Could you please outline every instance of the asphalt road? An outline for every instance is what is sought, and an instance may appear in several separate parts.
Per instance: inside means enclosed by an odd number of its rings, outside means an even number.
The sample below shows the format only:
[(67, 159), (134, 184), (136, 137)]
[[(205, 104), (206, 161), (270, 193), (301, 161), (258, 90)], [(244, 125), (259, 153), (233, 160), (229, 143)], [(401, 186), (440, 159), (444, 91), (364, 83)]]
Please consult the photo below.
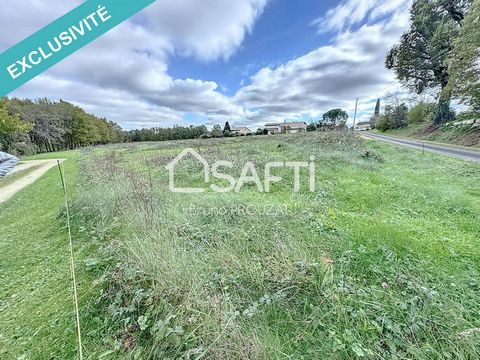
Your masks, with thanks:
[(480, 151), (472, 151), (463, 149), (440, 145), (428, 143), (422, 143), (421, 141), (409, 140), (401, 139), (388, 136), (364, 132), (361, 135), (374, 140), (378, 140), (385, 141), (391, 143), (421, 150), (425, 149), (425, 151), (436, 153), (471, 161), (480, 162)]

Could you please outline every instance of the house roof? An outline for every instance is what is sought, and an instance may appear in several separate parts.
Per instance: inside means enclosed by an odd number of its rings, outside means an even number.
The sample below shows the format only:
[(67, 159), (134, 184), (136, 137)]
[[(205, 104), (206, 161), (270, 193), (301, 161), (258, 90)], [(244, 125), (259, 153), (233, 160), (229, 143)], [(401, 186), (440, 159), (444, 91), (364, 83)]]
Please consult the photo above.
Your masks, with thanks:
[(283, 124), (284, 123), (269, 123), (264, 125), (266, 126), (264, 127), (277, 127)]
[(245, 127), (233, 127), (232, 126), (231, 131), (239, 131), (243, 130), (252, 131), (249, 128)]
[(288, 123), (269, 123), (264, 126), (267, 127), (280, 127), (297, 128), (302, 128), (308, 125), (304, 122), (290, 122)]
[(285, 126), (289, 128), (302, 128), (307, 126), (308, 125), (304, 122), (293, 122), (289, 123), (286, 123), (282, 125)]

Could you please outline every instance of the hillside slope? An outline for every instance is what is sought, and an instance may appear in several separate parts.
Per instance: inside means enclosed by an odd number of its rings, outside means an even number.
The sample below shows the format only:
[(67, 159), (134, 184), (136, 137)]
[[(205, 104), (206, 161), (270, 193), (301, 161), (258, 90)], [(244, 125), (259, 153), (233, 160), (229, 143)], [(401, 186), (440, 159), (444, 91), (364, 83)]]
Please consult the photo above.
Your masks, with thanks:
[(436, 142), (457, 145), (467, 147), (480, 148), (480, 127), (470, 127), (434, 126), (427, 123), (408, 125), (407, 127), (399, 129), (388, 130), (384, 132), (378, 132), (382, 134), (405, 137), (415, 139)]

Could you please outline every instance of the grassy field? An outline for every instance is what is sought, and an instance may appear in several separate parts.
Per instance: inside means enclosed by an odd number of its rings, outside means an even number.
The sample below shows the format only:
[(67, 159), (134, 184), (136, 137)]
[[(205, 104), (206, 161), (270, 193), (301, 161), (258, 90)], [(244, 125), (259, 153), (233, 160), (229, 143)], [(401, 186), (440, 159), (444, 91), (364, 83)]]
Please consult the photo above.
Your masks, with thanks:
[[(286, 359), (351, 358), (390, 359), (394, 358), (471, 359), (480, 357), (480, 222), (480, 165), (357, 138), (354, 134), (318, 132), (313, 134), (121, 145), (65, 154), (73, 192), (72, 214), (85, 338), (85, 352), (88, 358), (184, 359)], [(1, 262), (0, 358), (74, 358), (75, 343), (61, 198), (54, 171), (0, 208), (0, 226)], [(238, 193), (171, 194), (168, 190), (168, 173), (164, 167), (187, 146), (199, 152), (207, 161), (226, 160), (235, 163), (231, 173), (237, 176), (246, 161), (251, 161), (261, 173), (267, 161), (307, 161), (315, 155), (317, 188), (312, 194), (304, 176), (299, 193), (292, 192), (292, 169), (275, 169), (275, 175), (285, 178), (267, 193), (259, 193), (256, 186), (247, 183)], [(204, 186), (202, 169), (194, 160), (185, 160), (176, 170), (177, 186)]]
[[(91, 261), (92, 266), (108, 269), (97, 282), (104, 289), (101, 304), (106, 315), (104, 327), (110, 329), (112, 351), (130, 351), (140, 358), (281, 359), (352, 358), (475, 358), (480, 354), (479, 239), (480, 194), (478, 165), (382, 144), (362, 141), (352, 135), (316, 133), (312, 135), (181, 142), (124, 146), (85, 153), (81, 161), (81, 183), (74, 206), (74, 212), (82, 232), (104, 238), (106, 245)], [(209, 161), (226, 160), (236, 163), (232, 172), (238, 175), (244, 162), (251, 161), (260, 169), (268, 161), (306, 161), (315, 154), (318, 189), (311, 194), (304, 185), (299, 193), (293, 193), (291, 181), (275, 184), (270, 193), (259, 193), (255, 185), (246, 186), (238, 193), (171, 194), (167, 190), (167, 172), (162, 168), (186, 147), (193, 147)], [(197, 186), (204, 184), (201, 168), (192, 160), (181, 163), (177, 171), (178, 185)], [(289, 170), (278, 171), (287, 180)]]

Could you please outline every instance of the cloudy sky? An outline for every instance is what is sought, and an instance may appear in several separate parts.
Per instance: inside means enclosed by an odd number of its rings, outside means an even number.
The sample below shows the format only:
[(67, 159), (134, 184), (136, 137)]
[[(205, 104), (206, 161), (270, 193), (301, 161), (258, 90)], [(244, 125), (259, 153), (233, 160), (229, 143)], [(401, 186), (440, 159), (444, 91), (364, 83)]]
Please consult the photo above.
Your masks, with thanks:
[[(410, 0), (300, 0), (157, 0), (157, 2), (9, 95), (17, 97), (63, 99), (80, 105), (90, 112), (117, 122), (125, 129), (192, 124), (222, 124), (227, 121), (236, 126), (245, 125), (255, 128), (272, 121), (316, 119), (331, 108), (342, 107), (353, 116), (355, 98), (360, 97), (360, 118), (367, 118), (373, 113), (376, 98), (398, 89), (394, 74), (384, 69), (384, 60), (388, 50), (408, 27)], [(80, 4), (78, 0), (3, 0), (0, 15), (0, 53)]]

